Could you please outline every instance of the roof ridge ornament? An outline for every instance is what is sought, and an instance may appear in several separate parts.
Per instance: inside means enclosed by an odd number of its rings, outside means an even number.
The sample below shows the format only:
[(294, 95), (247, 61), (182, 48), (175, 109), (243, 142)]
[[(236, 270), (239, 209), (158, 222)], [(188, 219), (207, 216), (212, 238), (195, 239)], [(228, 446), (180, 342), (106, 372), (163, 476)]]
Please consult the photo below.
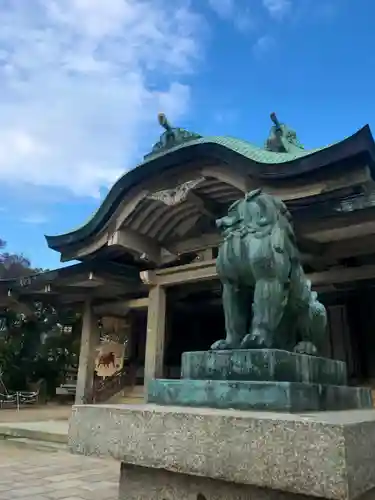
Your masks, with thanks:
[(296, 132), (285, 124), (279, 122), (275, 112), (272, 112), (270, 116), (271, 120), (273, 124), (270, 130), (270, 132), (265, 144), (265, 149), (272, 152), (279, 153), (285, 153), (296, 154), (301, 153), (304, 149), (303, 145), (298, 140)]
[(196, 133), (180, 128), (172, 127), (164, 113), (158, 113), (158, 121), (160, 125), (164, 128), (164, 132), (161, 135), (159, 140), (153, 147), (150, 153), (144, 156), (144, 160), (152, 158), (151, 157), (161, 153), (167, 152), (168, 150), (180, 145), (185, 142), (187, 142), (196, 139), (200, 139), (202, 136)]
[(173, 130), (165, 114), (163, 113), (158, 113), (158, 121), (159, 123), (166, 131), (173, 132)]

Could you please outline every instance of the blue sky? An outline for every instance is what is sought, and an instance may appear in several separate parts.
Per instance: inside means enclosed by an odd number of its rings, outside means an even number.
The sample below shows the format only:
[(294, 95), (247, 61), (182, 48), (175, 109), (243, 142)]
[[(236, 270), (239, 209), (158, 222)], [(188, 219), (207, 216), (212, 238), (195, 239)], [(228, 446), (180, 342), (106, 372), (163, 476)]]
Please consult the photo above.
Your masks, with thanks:
[(375, 2), (370, 0), (190, 0), (50, 0), (6, 0), (0, 3), (0, 179), (2, 191), (0, 206), (1, 237), (8, 242), (9, 250), (24, 253), (36, 267), (52, 268), (59, 266), (59, 255), (47, 248), (43, 234), (60, 234), (81, 225), (99, 205), (109, 188), (120, 175), (137, 164), (158, 138), (160, 131), (156, 121), (157, 111), (164, 111), (172, 123), (206, 135), (234, 135), (261, 145), (268, 134), (270, 111), (276, 111), (280, 119), (296, 129), (305, 148), (321, 146), (343, 138), (375, 118), (374, 78), (375, 74)]

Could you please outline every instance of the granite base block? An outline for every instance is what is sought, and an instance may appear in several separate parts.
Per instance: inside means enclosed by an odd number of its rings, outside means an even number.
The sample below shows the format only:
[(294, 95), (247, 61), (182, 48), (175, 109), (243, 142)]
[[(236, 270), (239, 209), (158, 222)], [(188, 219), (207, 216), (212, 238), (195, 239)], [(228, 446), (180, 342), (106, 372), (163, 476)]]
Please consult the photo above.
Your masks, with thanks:
[(374, 499), (372, 492), (375, 485), (375, 410), (313, 413), (300, 415), (296, 414), (170, 407), (151, 405), (83, 405), (73, 407), (69, 431), (69, 449), (75, 454), (110, 457), (124, 464), (123, 471), (128, 481), (122, 484), (122, 500), (143, 499), (164, 500), (197, 500), (198, 493), (205, 495), (207, 500), (261, 500), (283, 498), (290, 500), (300, 494), (339, 500), (353, 500), (368, 492), (369, 498)]
[(147, 402), (162, 405), (197, 407), (205, 407), (225, 409), (278, 411), (297, 412), (331, 410), (366, 409), (372, 408), (371, 389), (365, 388), (300, 383), (294, 382), (267, 382), (245, 381), (207, 380), (192, 380), (184, 379), (178, 380), (156, 379), (149, 382), (147, 389)]
[(315, 497), (289, 493), (239, 484), (173, 472), (165, 470), (134, 466), (122, 463), (120, 475), (119, 500), (235, 500), (309, 500)]
[(244, 350), (212, 351), (187, 352), (183, 353), (181, 365), (181, 378), (201, 380), (224, 380), (247, 381), (275, 381), (298, 382), (314, 384), (343, 385), (347, 384), (347, 376), (346, 363), (342, 361), (273, 349), (248, 349)]

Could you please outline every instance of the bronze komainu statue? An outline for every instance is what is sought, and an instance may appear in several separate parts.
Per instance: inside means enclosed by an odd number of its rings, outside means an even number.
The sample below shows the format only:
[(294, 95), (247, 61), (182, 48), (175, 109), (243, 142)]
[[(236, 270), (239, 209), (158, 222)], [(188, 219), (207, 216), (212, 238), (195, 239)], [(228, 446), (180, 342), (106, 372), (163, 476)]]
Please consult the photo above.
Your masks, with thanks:
[(317, 299), (317, 294), (311, 290), (311, 283), (306, 278), (301, 265), (290, 214), (283, 202), (259, 189), (246, 194), (245, 198), (236, 202), (229, 208), (228, 215), (218, 220), (217, 225), (222, 232), (223, 238), (217, 260), (217, 270), (223, 286), (223, 304), (226, 327), (226, 339), (215, 342), (211, 347), (212, 350), (242, 348), (276, 348), (313, 354), (317, 352), (325, 338), (327, 318), (325, 308)]

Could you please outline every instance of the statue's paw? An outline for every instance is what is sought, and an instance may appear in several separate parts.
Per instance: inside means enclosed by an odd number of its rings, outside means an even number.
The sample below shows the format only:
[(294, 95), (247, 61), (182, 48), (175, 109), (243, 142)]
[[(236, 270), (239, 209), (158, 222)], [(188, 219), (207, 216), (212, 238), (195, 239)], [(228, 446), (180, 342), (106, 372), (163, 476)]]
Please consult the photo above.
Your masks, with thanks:
[(301, 341), (294, 347), (293, 351), (300, 354), (317, 355), (318, 351), (316, 347), (312, 342), (308, 341)]
[(268, 348), (267, 342), (265, 336), (260, 333), (261, 332), (254, 333), (256, 332), (249, 334), (245, 335), (245, 336), (242, 341), (240, 347), (242, 349), (255, 349)]
[(221, 339), (213, 343), (210, 348), (212, 350), (226, 350), (233, 349), (233, 346), (225, 340)]
[(253, 335), (249, 334), (248, 334), (246, 335), (245, 335), (241, 343), (241, 349), (245, 349), (252, 348), (256, 347), (256, 343), (254, 338)]

